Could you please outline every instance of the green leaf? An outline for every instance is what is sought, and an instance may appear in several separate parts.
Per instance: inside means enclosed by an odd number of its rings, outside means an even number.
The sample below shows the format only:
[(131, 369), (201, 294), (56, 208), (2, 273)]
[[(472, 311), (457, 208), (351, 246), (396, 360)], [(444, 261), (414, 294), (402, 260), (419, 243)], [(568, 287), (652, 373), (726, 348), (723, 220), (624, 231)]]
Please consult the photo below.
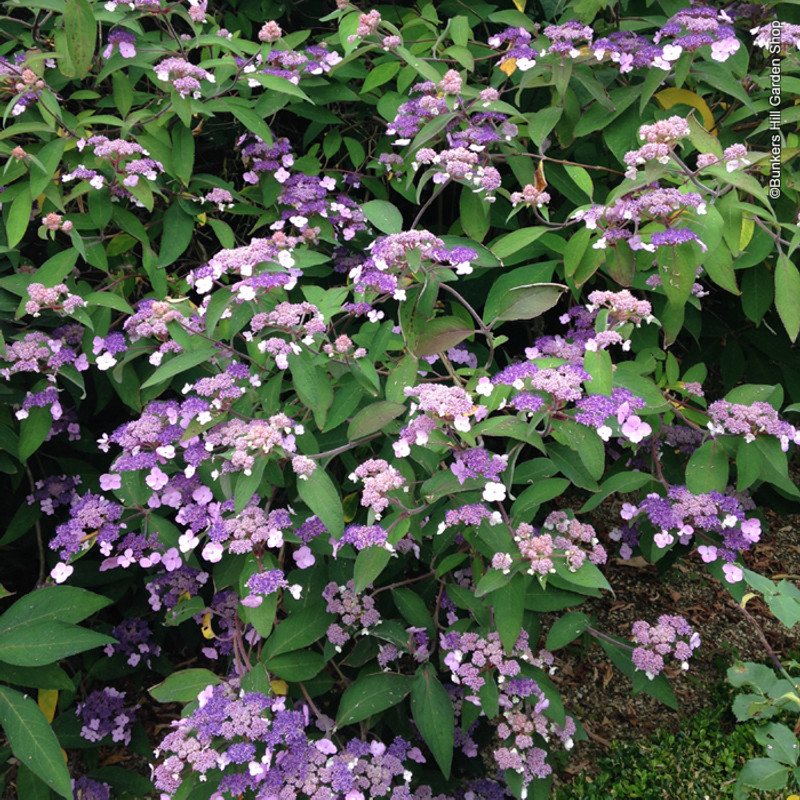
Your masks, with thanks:
[(365, 203), (361, 204), (360, 208), (369, 222), (385, 234), (395, 234), (400, 233), (403, 229), (403, 220), (402, 215), (395, 205), (383, 200), (372, 200)]
[(88, 308), (97, 307), (108, 307), (126, 314), (132, 315), (134, 312), (130, 305), (120, 296), (109, 291), (102, 291), (98, 292), (91, 292), (84, 296)]
[(419, 358), (435, 355), (448, 350), (475, 333), (473, 328), (457, 317), (440, 317), (429, 322), (425, 323), (412, 348), (415, 355)]
[(72, 800), (73, 795), (69, 772), (58, 741), (44, 715), (33, 700), (10, 688), (0, 685), (0, 725), (4, 730), (14, 755), (26, 766), (62, 797)]
[(731, 252), (727, 245), (721, 243), (719, 246), (705, 255), (703, 261), (703, 267), (710, 277), (718, 286), (735, 295), (741, 294), (736, 281)]
[(610, 354), (607, 350), (587, 350), (584, 355), (583, 367), (589, 374), (591, 378), (586, 384), (589, 393), (610, 396), (613, 386), (613, 367)]
[[(410, 66), (415, 69), (420, 76), (427, 80), (437, 83), (441, 80), (441, 74), (432, 66), (413, 55), (404, 47), (400, 46), (396, 50), (397, 55), (405, 61)], [(450, 115), (443, 115), (442, 116), (447, 117)]]
[(508, 291), (500, 303), (496, 317), (491, 322), (491, 326), (500, 321), (528, 320), (539, 316), (552, 307), (557, 303), (562, 292), (568, 288), (564, 285), (552, 283), (519, 285)]
[(592, 510), (601, 504), (605, 498), (614, 493), (626, 493), (636, 491), (652, 480), (650, 475), (639, 472), (622, 472), (611, 476), (601, 484), (600, 489), (579, 509), (582, 513)]
[(639, 92), (632, 92), (626, 87), (621, 87), (610, 92), (610, 97), (616, 110), (610, 112), (609, 109), (598, 103), (593, 103), (586, 112), (581, 115), (574, 128), (574, 136), (579, 138), (600, 129), (608, 126), (632, 104), (638, 98)]
[(429, 633), (433, 633), (433, 623), (428, 605), (425, 602), (416, 592), (406, 588), (397, 588), (392, 593), (392, 598), (401, 615), (411, 626), (425, 628)]
[[(16, 247), (23, 238), (27, 230), (31, 215), (32, 207), (32, 198), (29, 187), (25, 187), (6, 207), (8, 209), (4, 215), (7, 240), (9, 249)], [(41, 282), (41, 278), (36, 278)]]
[(284, 77), (275, 75), (257, 72), (252, 74), (251, 77), (259, 82), (265, 89), (304, 100), (308, 103), (314, 104), (310, 97), (300, 88)]
[(366, 93), (383, 85), (393, 78), (399, 72), (401, 65), (398, 61), (391, 61), (376, 66), (369, 72), (364, 80), (361, 91), (362, 94)]
[(599, 487), (596, 481), (585, 467), (579, 454), (565, 445), (554, 443), (548, 446), (548, 456), (562, 474), (577, 486), (592, 492), (597, 491)]
[(741, 280), (741, 296), (742, 308), (746, 316), (755, 323), (759, 324), (773, 302), (774, 297), (775, 279), (765, 265), (761, 265), (745, 270)]
[(430, 664), (424, 664), (417, 671), (411, 691), (411, 711), (413, 719), (425, 742), (433, 754), (445, 778), (449, 779), (452, 763), (454, 740), (454, 711), (449, 695), (436, 676), (434, 669)]
[[(172, 164), (174, 172), (187, 187), (192, 177), (195, 155), (195, 137), (191, 129), (182, 125), (175, 125), (172, 130), (171, 138), (173, 143), (172, 154)], [(165, 227), (166, 225), (167, 215), (165, 215)], [(177, 206), (177, 202), (172, 205)]]
[(66, 146), (66, 140), (61, 138), (50, 142), (39, 151), (36, 157), (36, 161), (31, 163), (30, 172), (30, 195), (35, 198), (39, 196), (53, 180)]
[(324, 610), (324, 606), (319, 604), (304, 608), (291, 614), (277, 625), (267, 640), (262, 652), (262, 658), (266, 660), (282, 654), (308, 647), (322, 637), (335, 618)]
[(401, 702), (411, 691), (414, 679), (408, 676), (391, 673), (383, 673), (374, 675), (362, 675), (344, 691), (340, 701), (336, 724), (338, 728), (364, 720)]
[(194, 218), (187, 214), (177, 202), (173, 202), (168, 208), (164, 215), (158, 263), (158, 267), (162, 268), (172, 265), (184, 252), (191, 242), (194, 230)]
[(333, 401), (333, 392), (329, 376), (322, 369), (313, 364), (312, 356), (304, 349), (300, 354), (290, 354), (288, 358), (289, 367), (292, 373), (293, 385), (301, 402), (314, 413), (318, 426), (324, 430), (327, 413)]
[(570, 481), (564, 478), (549, 478), (540, 481), (524, 489), (518, 496), (511, 509), (511, 516), (515, 522), (531, 522), (540, 505), (562, 495), (570, 485)]
[(235, 514), (241, 514), (253, 496), (257, 491), (262, 480), (268, 459), (263, 456), (256, 456), (254, 465), (249, 474), (242, 472), (238, 475), (234, 492), (235, 504)]
[(218, 355), (219, 351), (213, 347), (204, 347), (197, 350), (179, 354), (157, 368), (151, 376), (141, 385), (142, 389), (158, 385), (169, 380), (179, 374), (206, 362), (213, 356)]
[(603, 252), (605, 255), (606, 267), (611, 277), (619, 284), (626, 287), (632, 284), (635, 272), (635, 262), (633, 253), (628, 245), (624, 241), (620, 241), (617, 245), (606, 248)]
[(713, 491), (724, 492), (728, 483), (729, 467), (728, 459), (719, 443), (710, 439), (694, 451), (686, 466), (686, 485), (690, 492), (697, 494), (707, 493)]
[(750, 446), (756, 447), (761, 452), (762, 458), (761, 472), (760, 477), (785, 492), (790, 496), (796, 498), (800, 497), (800, 491), (789, 477), (787, 455), (781, 449), (780, 444), (776, 438), (769, 436), (759, 436)]
[(357, 555), (353, 571), (354, 591), (358, 596), (366, 587), (370, 586), (386, 567), (391, 559), (391, 553), (385, 548), (375, 546), (362, 549)]
[(553, 420), (553, 437), (559, 442), (567, 446), (578, 454), (583, 464), (592, 478), (598, 479), (603, 475), (605, 463), (605, 447), (602, 440), (594, 429), (570, 420)]
[(527, 114), (528, 126), (528, 132), (531, 139), (536, 146), (540, 147), (544, 141), (559, 121), (564, 111), (562, 107), (556, 107), (552, 106), (528, 115)]
[(570, 588), (577, 587), (592, 589), (603, 589), (608, 591), (612, 591), (610, 585), (602, 573), (597, 566), (586, 560), (578, 570), (574, 572), (568, 569), (563, 559), (554, 559), (554, 565), (556, 574), (565, 581), (572, 585)]
[(152, 796), (154, 792), (154, 788), (150, 780), (142, 775), (127, 768), (119, 766), (106, 766), (92, 769), (89, 775), (92, 779), (108, 783), (112, 788), (112, 796), (120, 797), (124, 796), (121, 792), (126, 792), (131, 798), (142, 798)]
[(739, 774), (739, 782), (756, 788), (761, 791), (775, 791), (784, 788), (788, 780), (789, 768), (770, 758), (754, 758), (749, 760)]
[[(241, 612), (245, 622), (252, 624), (255, 629), (262, 638), (266, 638), (271, 634), (277, 610), (278, 594), (274, 593), (265, 597), (260, 605), (254, 608), (241, 606)], [(240, 596), (244, 596), (246, 590), (243, 587), (243, 581), (240, 580)]]
[(526, 591), (526, 586), (531, 577), (518, 573), (512, 577), (510, 582), (491, 593), (489, 599), (494, 611), (494, 621), (503, 646), (509, 654), (512, 650), (518, 639), (522, 629)]
[(270, 147), (273, 142), (271, 132), (268, 126), (260, 116), (244, 104), (248, 102), (238, 98), (220, 98), (212, 102), (223, 109), (230, 112), (245, 128), (245, 130), (256, 135), (264, 141)]
[(800, 272), (784, 253), (779, 253), (775, 269), (775, 304), (788, 335), (792, 342), (795, 342), (800, 331)]
[(318, 467), (306, 480), (297, 480), (298, 494), (303, 501), (320, 519), (334, 538), (340, 539), (344, 531), (344, 516), (340, 496), (331, 479), (322, 468)]
[(321, 653), (298, 650), (279, 655), (265, 661), (264, 665), (270, 673), (290, 683), (309, 680), (317, 676), (325, 667), (327, 663)]
[(107, 644), (116, 642), (113, 638), (71, 623), (54, 620), (41, 620), (34, 623), (18, 627), (0, 634), (0, 661), (19, 666), (37, 666), (49, 664), (66, 657)]
[(58, 666), (53, 664), (36, 667), (20, 667), (0, 662), (0, 681), (14, 685), (37, 688), (70, 691), (74, 691), (75, 687), (66, 672)]
[(107, 598), (78, 587), (66, 586), (48, 586), (29, 593), (18, 600), (0, 616), (0, 634), (28, 625), (47, 620), (57, 620), (70, 623), (79, 623), (99, 610), (109, 605), (111, 601)]
[(418, 367), (418, 360), (413, 354), (408, 354), (401, 359), (397, 366), (388, 376), (386, 380), (385, 393), (387, 401), (401, 403), (407, 398), (404, 392), (405, 387), (412, 386), (416, 378)]
[(489, 246), (489, 250), (499, 259), (503, 259), (521, 250), (534, 242), (544, 234), (548, 232), (548, 229), (543, 227), (527, 227), (510, 232), (499, 237), (492, 242)]
[(584, 227), (569, 237), (563, 252), (565, 277), (570, 278), (574, 276), (587, 250), (592, 234), (591, 230)]
[(23, 764), (19, 764), (16, 777), (16, 784), (17, 796), (26, 800), (52, 800), (53, 795), (50, 789), (45, 782), (40, 779), (34, 772)]
[(91, 6), (87, 0), (67, 0), (64, 10), (64, 22), (68, 53), (77, 78), (83, 78), (87, 75), (91, 67), (94, 54), (97, 36), (97, 26)]
[(561, 648), (573, 641), (585, 632), (589, 624), (589, 619), (585, 614), (578, 612), (569, 612), (560, 618), (554, 623), (549, 632), (547, 637), (545, 647), (549, 650), (556, 650)]
[(29, 409), (28, 417), (20, 421), (19, 451), (19, 458), (24, 464), (30, 456), (38, 450), (49, 434), (53, 424), (53, 418), (50, 408), (35, 406)]
[(460, 218), (461, 226), (465, 234), (477, 242), (482, 242), (490, 227), (490, 208), (488, 203), (469, 186), (465, 184), (462, 188), (460, 196)]
[(505, 574), (501, 570), (489, 569), (478, 582), (474, 594), (474, 598), (480, 598), (505, 586), (510, 580), (510, 576)]
[(770, 723), (766, 727), (755, 729), (755, 739), (766, 748), (770, 758), (786, 765), (797, 766), (798, 756), (798, 740), (792, 731), (784, 725), (779, 723)]
[(593, 195), (594, 189), (593, 183), (587, 170), (579, 165), (565, 164), (564, 168), (574, 183), (591, 199)]
[(120, 117), (124, 119), (130, 111), (133, 100), (133, 93), (128, 76), (121, 71), (115, 71), (112, 75), (113, 98)]
[(362, 437), (383, 429), (389, 422), (405, 413), (407, 409), (405, 405), (397, 402), (379, 401), (363, 408), (354, 416), (348, 427), (348, 440), (353, 441)]
[(785, 580), (778, 585), (779, 593), (771, 594), (764, 597), (771, 612), (786, 628), (791, 629), (800, 621), (800, 598), (787, 594), (780, 593), (786, 586), (793, 588), (791, 584), (787, 584)]
[(493, 283), (486, 298), (482, 317), (484, 322), (489, 322), (497, 317), (508, 293), (521, 285), (527, 285), (547, 282), (551, 280), (557, 261), (547, 261), (514, 269), (509, 272), (503, 271)]
[(210, 685), (217, 685), (222, 682), (221, 678), (209, 670), (201, 668), (190, 668), (173, 673), (162, 682), (152, 687), (148, 691), (155, 700), (161, 703), (177, 702), (186, 703), (196, 700), (199, 694)]

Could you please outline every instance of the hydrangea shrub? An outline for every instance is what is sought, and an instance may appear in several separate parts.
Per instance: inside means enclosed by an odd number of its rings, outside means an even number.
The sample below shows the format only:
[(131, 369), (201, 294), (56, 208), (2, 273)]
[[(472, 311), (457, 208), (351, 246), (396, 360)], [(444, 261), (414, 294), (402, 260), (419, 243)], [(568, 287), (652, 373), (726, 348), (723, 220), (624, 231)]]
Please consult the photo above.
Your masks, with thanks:
[[(800, 594), (746, 569), (742, 557), (764, 534), (758, 496), (800, 498), (787, 467), (800, 435), (792, 420), (800, 393), (786, 357), (800, 330), (796, 108), (787, 101), (797, 81), (800, 29), (788, 5), (575, 2), (564, 7), (449, 3), (361, 8), (343, 0), (319, 13), (298, 9), (272, 20), (238, 4), (36, 0), (3, 4), (0, 273), (3, 393), (0, 464), (18, 501), (0, 544), (38, 560), (39, 585), (0, 614), (0, 719), (15, 759), (17, 790), (84, 798), (131, 796), (339, 800), (547, 797), (555, 763), (584, 731), (552, 680), (561, 648), (595, 640), (638, 691), (678, 707), (667, 676), (689, 669), (703, 632), (667, 609), (646, 609), (626, 638), (598, 630), (580, 604), (613, 591), (602, 570), (611, 556), (707, 570), (740, 602), (756, 591), (788, 628), (800, 621)], [(98, 761), (104, 747), (137, 754), (152, 764), (149, 780)], [(168, 725), (146, 724), (152, 704), (183, 703)], [(738, 324), (740, 357), (714, 354)], [(610, 528), (595, 511), (602, 505), (617, 521)], [(93, 630), (79, 624), (104, 608)]]

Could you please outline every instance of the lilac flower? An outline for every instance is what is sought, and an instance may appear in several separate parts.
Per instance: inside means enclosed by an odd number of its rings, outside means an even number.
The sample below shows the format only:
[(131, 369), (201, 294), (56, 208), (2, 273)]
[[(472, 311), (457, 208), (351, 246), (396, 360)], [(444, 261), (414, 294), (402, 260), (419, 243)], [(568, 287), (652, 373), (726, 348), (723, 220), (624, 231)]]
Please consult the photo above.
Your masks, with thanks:
[(106, 48), (103, 52), (103, 58), (108, 59), (110, 58), (115, 48), (118, 47), (120, 55), (124, 58), (129, 59), (135, 57), (136, 53), (135, 44), (136, 40), (136, 36), (128, 31), (120, 29), (115, 29), (108, 34), (108, 44)]
[(382, 528), (378, 525), (367, 526), (363, 525), (349, 525), (345, 530), (343, 535), (334, 545), (334, 558), (339, 548), (346, 544), (350, 544), (358, 551), (375, 546), (384, 548), (392, 552), (393, 548), (387, 542), (387, 531)]
[(131, 734), (131, 726), (135, 718), (133, 710), (124, 708), (125, 692), (120, 692), (111, 687), (105, 687), (104, 689), (92, 692), (83, 702), (77, 704), (75, 714), (81, 718), (82, 726), (80, 733), (81, 737), (90, 742), (99, 742), (110, 735), (113, 742), (121, 742), (126, 746), (130, 744)]
[(107, 783), (93, 780), (84, 775), (77, 779), (72, 781), (72, 787), (74, 800), (110, 800), (111, 796), (111, 787)]
[(303, 570), (313, 566), (316, 560), (310, 549), (306, 546), (303, 546), (294, 551), (292, 555), (298, 568), (299, 569)]
[(658, 623), (655, 627), (644, 621), (638, 621), (633, 624), (632, 633), (637, 646), (632, 652), (632, 660), (637, 670), (644, 671), (650, 681), (664, 669), (664, 657), (671, 655), (680, 662), (682, 669), (689, 669), (688, 661), (694, 651), (700, 644), (700, 638), (683, 617), (675, 615), (663, 615), (658, 618)]
[(327, 601), (326, 612), (339, 615), (341, 625), (336, 622), (329, 627), (327, 634), (329, 640), (335, 647), (337, 652), (341, 652), (342, 647), (351, 637), (351, 633), (358, 625), (364, 630), (377, 624), (381, 617), (375, 606), (373, 598), (367, 595), (355, 595), (354, 584), (352, 580), (345, 585), (340, 586), (333, 582), (329, 583), (322, 592), (322, 597)]
[(467, 478), (473, 478), (484, 477), (491, 481), (498, 481), (507, 466), (508, 457), (494, 455), (482, 448), (474, 448), (461, 453), (457, 453), (455, 463), (451, 464), (450, 469), (462, 485)]
[(214, 76), (206, 70), (187, 61), (183, 58), (177, 57), (170, 57), (160, 62), (154, 69), (158, 81), (169, 82), (182, 98), (190, 94), (197, 100), (201, 95), (200, 88), (200, 80), (205, 80), (211, 83), (215, 82)]
[(636, 415), (632, 413), (624, 423), (621, 428), (622, 433), (633, 443), (638, 443), (652, 434), (652, 429), (650, 425), (644, 422)]
[(301, 586), (290, 586), (282, 571), (278, 569), (274, 569), (252, 575), (247, 581), (245, 585), (250, 590), (250, 594), (241, 601), (244, 606), (255, 607), (261, 605), (264, 595), (273, 594), (281, 589), (288, 589), (296, 600), (299, 596)]
[(355, 481), (362, 480), (364, 486), (361, 499), (361, 505), (372, 509), (378, 519), (389, 504), (388, 493), (402, 487), (405, 483), (403, 476), (383, 459), (369, 459), (356, 468), (355, 472), (350, 475), (350, 480)]
[(34, 485), (34, 492), (26, 497), (27, 505), (39, 504), (42, 513), (46, 515), (53, 515), (56, 509), (62, 506), (70, 505), (77, 496), (75, 489), (82, 483), (81, 478), (77, 476), (69, 477), (65, 474), (59, 476), (53, 475), (41, 480), (37, 480)]
[[(155, 611), (163, 610), (170, 611), (177, 605), (182, 597), (190, 597), (198, 595), (203, 585), (207, 583), (210, 575), (206, 572), (202, 572), (191, 567), (180, 564), (174, 569), (164, 572), (146, 584), (146, 588), (149, 595), (148, 602), (151, 608)], [(162, 559), (162, 565), (166, 566)]]
[(723, 571), (725, 578), (728, 583), (737, 583), (741, 581), (743, 577), (743, 570), (738, 566), (731, 563), (727, 563), (723, 565)]
[(710, 405), (708, 411), (710, 418), (708, 425), (713, 435), (727, 434), (744, 436), (744, 442), (752, 442), (761, 434), (773, 435), (780, 441), (782, 451), (787, 452), (790, 443), (800, 444), (800, 433), (796, 427), (779, 419), (777, 412), (769, 403), (758, 401), (749, 405), (729, 402), (725, 400), (718, 400)]
[(116, 644), (108, 644), (104, 649), (105, 654), (110, 657), (117, 653), (121, 653), (127, 656), (126, 661), (131, 666), (137, 666), (144, 656), (147, 667), (151, 667), (151, 657), (158, 657), (161, 652), (160, 646), (154, 644), (152, 632), (148, 624), (140, 618), (129, 618), (112, 629), (111, 635), (118, 640)]
[(88, 549), (96, 540), (105, 556), (110, 554), (112, 545), (119, 537), (126, 526), (119, 521), (123, 511), (123, 507), (98, 495), (88, 493), (82, 496), (74, 496), (71, 503), (70, 520), (57, 527), (55, 536), (49, 543), (50, 548), (58, 551), (63, 561), (83, 550)]

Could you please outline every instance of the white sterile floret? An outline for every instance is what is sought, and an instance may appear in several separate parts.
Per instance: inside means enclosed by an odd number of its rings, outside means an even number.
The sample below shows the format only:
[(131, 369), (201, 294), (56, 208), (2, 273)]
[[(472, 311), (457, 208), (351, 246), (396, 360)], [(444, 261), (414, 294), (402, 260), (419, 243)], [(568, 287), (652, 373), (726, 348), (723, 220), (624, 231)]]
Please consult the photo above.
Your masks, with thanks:
[(504, 500), (506, 496), (506, 489), (504, 484), (495, 482), (488, 482), (483, 491), (482, 497), (485, 502), (499, 502)]

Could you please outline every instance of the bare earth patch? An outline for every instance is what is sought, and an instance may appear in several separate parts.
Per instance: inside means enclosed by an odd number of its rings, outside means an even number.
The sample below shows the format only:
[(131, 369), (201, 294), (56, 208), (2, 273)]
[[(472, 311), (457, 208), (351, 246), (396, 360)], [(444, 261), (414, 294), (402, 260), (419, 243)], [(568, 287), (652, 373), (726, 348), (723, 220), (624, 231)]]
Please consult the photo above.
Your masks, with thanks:
[[(703, 645), (694, 654), (689, 672), (681, 672), (677, 667), (666, 671), (681, 707), (677, 713), (646, 694), (631, 695), (631, 682), (612, 665), (603, 650), (595, 643), (587, 650), (573, 645), (557, 653), (558, 672), (553, 676), (569, 712), (581, 720), (590, 740), (577, 742), (564, 772), (556, 778), (558, 783), (569, 783), (570, 776), (584, 771), (589, 776), (598, 774), (597, 762), (615, 740), (644, 739), (659, 729), (678, 731), (684, 719), (715, 703), (726, 668), (736, 660), (763, 661), (768, 657), (754, 627), (746, 620), (725, 588), (705, 572), (701, 563), (677, 564), (663, 580), (659, 579), (656, 568), (637, 558), (627, 563), (615, 558), (606, 568), (606, 575), (617, 596), (589, 600), (579, 609), (594, 617), (593, 628), (628, 639), (633, 621), (644, 618), (653, 623), (660, 613), (681, 614), (699, 631)], [(782, 517), (766, 512), (769, 531), (746, 558), (747, 567), (776, 580), (783, 578), (800, 584), (800, 515)], [(746, 606), (761, 627), (771, 647), (779, 657), (800, 646), (800, 640), (775, 619), (762, 601), (753, 598)]]

